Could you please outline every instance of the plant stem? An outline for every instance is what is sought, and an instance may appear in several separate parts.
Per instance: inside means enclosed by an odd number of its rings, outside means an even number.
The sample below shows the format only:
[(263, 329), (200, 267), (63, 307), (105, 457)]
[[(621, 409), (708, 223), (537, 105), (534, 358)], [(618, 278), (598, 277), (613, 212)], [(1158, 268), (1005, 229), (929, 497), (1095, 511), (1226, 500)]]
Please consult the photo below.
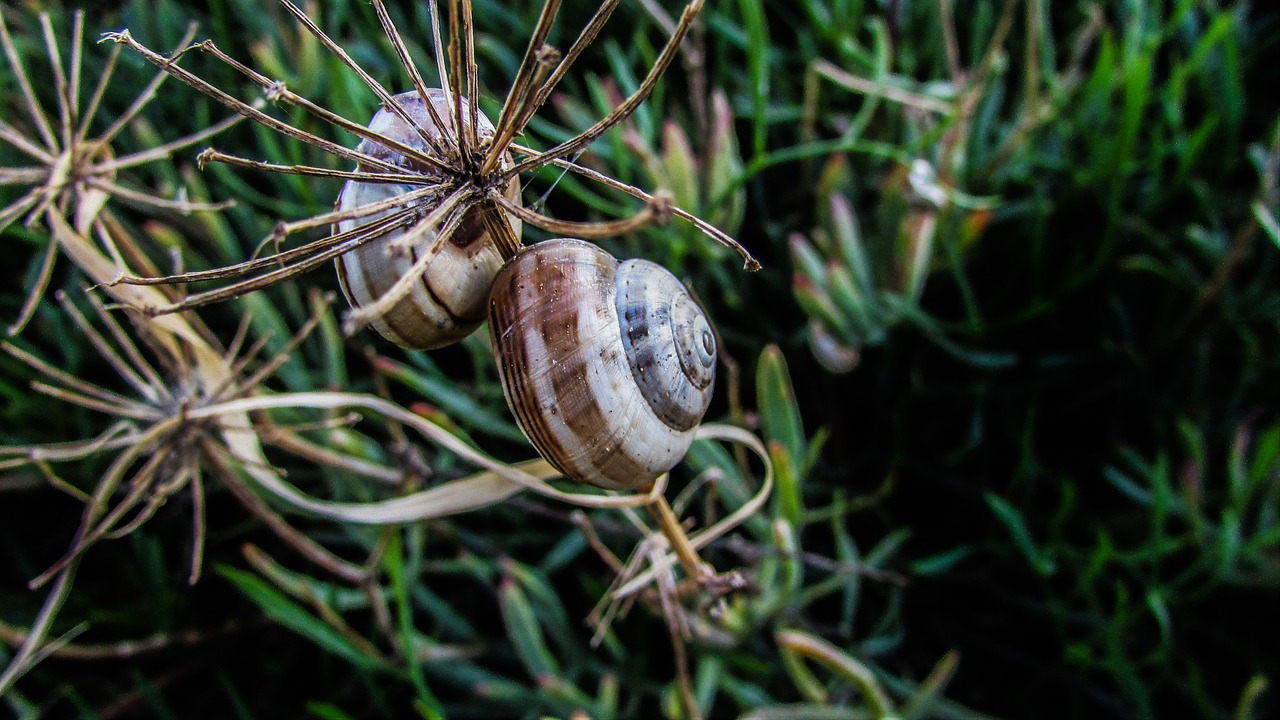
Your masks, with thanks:
[(645, 506), (663, 534), (669, 541), (681, 565), (690, 579), (698, 579), (710, 573), (689, 541), (688, 537), (671, 507), (664, 496), (660, 495), (655, 501)]

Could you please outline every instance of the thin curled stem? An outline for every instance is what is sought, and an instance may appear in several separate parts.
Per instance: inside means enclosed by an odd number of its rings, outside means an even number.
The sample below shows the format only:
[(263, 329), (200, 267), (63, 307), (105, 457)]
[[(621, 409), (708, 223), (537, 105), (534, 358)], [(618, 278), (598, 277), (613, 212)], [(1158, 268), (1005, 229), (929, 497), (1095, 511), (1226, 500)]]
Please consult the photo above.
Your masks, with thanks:
[(490, 200), (512, 215), (541, 229), (560, 235), (581, 238), (604, 238), (624, 235), (653, 224), (664, 225), (672, 207), (669, 194), (661, 193), (652, 197), (643, 209), (632, 216), (610, 221), (599, 221), (581, 222), (560, 220), (541, 214), (510, 201), (500, 193), (493, 191), (488, 196)]
[[(740, 255), (744, 262), (744, 269), (750, 272), (758, 271), (761, 266), (751, 253), (731, 236), (674, 204), (670, 206), (670, 213), (689, 222), (697, 229), (713, 240)], [(647, 202), (653, 201), (654, 196), (640, 189), (612, 178), (604, 174), (568, 160), (554, 158), (549, 164), (565, 169)], [(515, 144), (511, 149), (518, 153), (532, 155), (538, 152)]]

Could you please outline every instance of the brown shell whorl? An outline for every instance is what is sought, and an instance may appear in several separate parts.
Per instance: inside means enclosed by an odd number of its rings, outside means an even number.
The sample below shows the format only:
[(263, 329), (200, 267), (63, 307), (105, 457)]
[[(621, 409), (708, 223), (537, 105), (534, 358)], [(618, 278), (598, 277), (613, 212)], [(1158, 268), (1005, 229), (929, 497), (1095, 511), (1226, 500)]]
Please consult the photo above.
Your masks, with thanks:
[[(596, 246), (579, 240), (561, 239), (539, 243), (521, 251), (506, 264), (495, 279), (489, 310), (490, 332), (506, 399), (524, 433), (548, 461), (574, 480), (609, 489), (641, 488), (678, 463), (689, 449), (694, 429), (708, 407), (714, 378), (714, 337), (704, 315), (676, 278), (660, 266), (643, 260), (620, 263)], [(684, 365), (693, 367), (692, 377), (685, 374)]]
[[(380, 335), (402, 347), (422, 350), (443, 347), (471, 334), (484, 321), (489, 289), (494, 276), (502, 265), (502, 258), (475, 207), (469, 210), (445, 247), (423, 273), (422, 281), (402, 300), (370, 324)], [(389, 242), (436, 208), (435, 202), (425, 200), (405, 224), (335, 259), (342, 291), (353, 308), (372, 304), (409, 270), (434, 239), (434, 233), (424, 237), (406, 254), (393, 253)], [(414, 185), (348, 181), (344, 184), (335, 208), (349, 210), (419, 189)], [(396, 114), (382, 108), (373, 116), (369, 128), (426, 153), (433, 152), (413, 128)], [(366, 138), (358, 147), (361, 152), (390, 162), (422, 175), (426, 183), (440, 178), (436, 171)], [(419, 94), (411, 91), (395, 96), (408, 115), (430, 135), (439, 132)], [(428, 93), (451, 139), (453, 112), (442, 90), (430, 89)], [(391, 210), (335, 224), (334, 232), (348, 232), (391, 214)], [(512, 178), (504, 194), (514, 202), (520, 202), (519, 178)], [(494, 126), (481, 114), (478, 127), (481, 138), (492, 136)], [(516, 217), (509, 218), (516, 237), (520, 236), (521, 224)], [(464, 118), (469, 105), (463, 97)], [(444, 159), (453, 166), (458, 159)]]

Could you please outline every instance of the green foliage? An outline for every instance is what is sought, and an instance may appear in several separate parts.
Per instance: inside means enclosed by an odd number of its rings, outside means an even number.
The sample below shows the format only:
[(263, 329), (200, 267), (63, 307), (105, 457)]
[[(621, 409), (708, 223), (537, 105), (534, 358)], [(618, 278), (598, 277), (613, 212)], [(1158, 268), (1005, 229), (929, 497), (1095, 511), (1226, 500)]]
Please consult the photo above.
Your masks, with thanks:
[[(640, 188), (669, 190), (677, 204), (739, 237), (766, 266), (756, 275), (679, 220), (611, 242), (618, 255), (647, 255), (686, 278), (716, 321), (725, 364), (712, 414), (760, 432), (777, 476), (769, 504), (703, 553), (718, 569), (740, 568), (747, 585), (687, 619), (687, 694), (703, 717), (1266, 717), (1275, 713), (1280, 579), (1280, 111), (1275, 94), (1280, 15), (1266, 3), (1172, 0), (1161, 2), (707, 2), (701, 24), (651, 100), (578, 159)], [(16, 717), (448, 717), (677, 718), (690, 716), (661, 597), (635, 597), (598, 636), (584, 623), (616, 574), (600, 548), (625, 560), (639, 537), (626, 514), (601, 509), (573, 517), (565, 505), (524, 494), (479, 511), (405, 526), (363, 527), (269, 507), (366, 577), (339, 579), (270, 531), (210, 477), (206, 511), (205, 578), (189, 588), (194, 498), (175, 494), (132, 534), (89, 550), (49, 635), (66, 643), (19, 681), (2, 703)], [(515, 461), (531, 454), (507, 412), (483, 337), (431, 354), (401, 352), (367, 333), (348, 339), (316, 293), (338, 287), (323, 270), (203, 314), (224, 345), (247, 313), (246, 347), (261, 341), (268, 358), (313, 314), (319, 326), (263, 385), (269, 393), (336, 389), (383, 393), (495, 456)], [(275, 224), (330, 211), (339, 182), (196, 165), (194, 149), (120, 173), (127, 187), (236, 206), (218, 213), (153, 212), (113, 199), (121, 227), (156, 261), (198, 270), (243, 261), (271, 239)], [(305, 96), (363, 122), (377, 109), (375, 95), (275, 4), (219, 0), (201, 9), (168, 0), (130, 0), (89, 16), (87, 37), (125, 27), (151, 47), (173, 48), (191, 19), (225, 51)], [(44, 597), (25, 585), (62, 556), (105, 459), (0, 470), (0, 664), (7, 664)], [(272, 454), (292, 485), (338, 501), (380, 501), (468, 473), (457, 453), (423, 447), (392, 422), (371, 430), (334, 411), (273, 414), (278, 426), (369, 465), (413, 468), (392, 486), (292, 455)], [(522, 141), (545, 148), (588, 126), (635, 86), (661, 46), (664, 22), (639, 3), (625, 3)], [(102, 414), (31, 392), (39, 373), (6, 354), (0, 357), (0, 443), (24, 448), (101, 434)], [(755, 492), (754, 465), (720, 443), (697, 441), (672, 485), (673, 504), (700, 527)], [(484, 110), (494, 116), (538, 14), (533, 5), (474, 0)], [(226, 118), (225, 109), (172, 80), (111, 145), (117, 158), (171, 141)], [(71, 319), (47, 301), (14, 346), (106, 389), (121, 385)], [(527, 183), (525, 203), (570, 220), (616, 218), (641, 209), (635, 199), (545, 167)], [(404, 83), (370, 3), (314, 3), (307, 12), (383, 82)], [(0, 236), (9, 258), (0, 315), (8, 325), (39, 275), (49, 230), (15, 221)], [(344, 162), (245, 122), (207, 142), (263, 161), (344, 169)], [(42, 35), (33, 13), (6, 5), (3, 15), (46, 107), (57, 107)], [(154, 71), (127, 51), (103, 98), (100, 126), (121, 115)], [(390, 8), (426, 74), (434, 73), (425, 2)], [(229, 68), (193, 51), (181, 63), (245, 99), (261, 93)], [(16, 77), (0, 72), (0, 118), (29, 132)], [(549, 41), (563, 50), (595, 5), (570, 1)], [(354, 139), (288, 107), (268, 104), (267, 112), (348, 146)], [(51, 286), (77, 294), (88, 277), (62, 259)], [(56, 3), (38, 3), (65, 39), (71, 16)], [(0, 140), (0, 169), (26, 165), (26, 155)], [(110, 48), (89, 42), (84, 54), (100, 65)], [(0, 209), (21, 192), (0, 184)]]

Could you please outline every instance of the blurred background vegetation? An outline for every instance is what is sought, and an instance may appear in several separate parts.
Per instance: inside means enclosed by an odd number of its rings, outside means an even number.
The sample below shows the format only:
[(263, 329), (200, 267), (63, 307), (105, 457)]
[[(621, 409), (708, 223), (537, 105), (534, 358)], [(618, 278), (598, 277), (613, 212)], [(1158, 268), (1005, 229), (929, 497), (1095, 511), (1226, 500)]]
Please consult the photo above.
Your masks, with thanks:
[[(1277, 711), (1280, 634), (1280, 160), (1280, 10), (1269, 3), (1190, 0), (953, 3), (948, 0), (709, 0), (680, 60), (635, 117), (578, 159), (644, 189), (669, 188), (679, 204), (737, 236), (765, 266), (756, 274), (679, 222), (612, 242), (615, 255), (651, 257), (687, 280), (716, 322), (729, 361), (709, 417), (743, 423), (769, 440), (780, 483), (767, 512), (707, 555), (720, 569), (740, 567), (752, 583), (688, 645), (694, 696), (704, 716), (768, 718), (953, 717), (1266, 717)], [(189, 588), (190, 508), (180, 495), (137, 531), (90, 551), (51, 636), (75, 635), (14, 686), (3, 704), (15, 717), (533, 717), (683, 717), (664, 619), (637, 608), (595, 649), (584, 621), (612, 578), (564, 506), (523, 495), (496, 507), (385, 533), (297, 516), (306, 535), (350, 558), (381, 542), (380, 568), (403, 654), (381, 646), (369, 597), (308, 565), (211, 484), (203, 580)], [(367, 332), (343, 340), (332, 310), (269, 384), (279, 390), (383, 390), (510, 461), (532, 456), (506, 410), (483, 337), (431, 354), (402, 352)], [(276, 223), (330, 210), (338, 183), (194, 165), (199, 147), (131, 174), (132, 186), (237, 205), (217, 213), (154, 213), (117, 201), (117, 215), (163, 259), (179, 248), (186, 268), (220, 266), (244, 259)], [(151, 48), (173, 48), (191, 21), (224, 51), (362, 123), (376, 108), (375, 97), (274, 3), (140, 0), (89, 7), (88, 36), (125, 27)], [(6, 661), (43, 599), (25, 585), (64, 553), (79, 518), (78, 504), (29, 467), (0, 475), (0, 664)], [(530, 130), (532, 143), (547, 145), (586, 127), (637, 85), (680, 4), (627, 1)], [(23, 446), (92, 436), (103, 429), (100, 415), (31, 392), (32, 369), (0, 356), (0, 443)], [(248, 310), (251, 334), (277, 351), (313, 311), (310, 288), (337, 288), (325, 269), (203, 314), (225, 343)], [(493, 117), (538, 13), (528, 4), (475, 0), (481, 77)], [(117, 156), (154, 146), (216, 123), (227, 112), (172, 80), (113, 146)], [(45, 302), (15, 344), (83, 378), (112, 383), (107, 367), (56, 303)], [(401, 91), (394, 57), (367, 3), (321, 3), (306, 8), (371, 73)], [(525, 198), (566, 219), (600, 218), (636, 210), (624, 198), (547, 168), (527, 183)], [(3, 15), (42, 99), (53, 96), (36, 12), (48, 10), (67, 53), (71, 4), (6, 3)], [(48, 231), (16, 222), (5, 229), (0, 314), (8, 324), (37, 276)], [(209, 143), (273, 163), (337, 163), (244, 122)], [(730, 495), (745, 482), (731, 453), (699, 443), (675, 484), (711, 473)], [(153, 70), (127, 50), (103, 101), (104, 125), (127, 106)], [(327, 496), (360, 500), (371, 492), (332, 472), (292, 461), (289, 481)], [(419, 57), (428, 57), (425, 2), (392, 9)], [(257, 92), (224, 66), (193, 53), (182, 64), (249, 99)], [(591, 512), (604, 543), (624, 556), (636, 537), (616, 513)], [(26, 124), (15, 75), (0, 72), (0, 114), (15, 127)], [(564, 48), (595, 5), (568, 0), (551, 42)], [(352, 453), (386, 459), (377, 442), (356, 433), (334, 439)], [(64, 261), (52, 282), (77, 297), (86, 279)], [(83, 490), (103, 468), (91, 460), (61, 474)], [(424, 455), (436, 477), (460, 475), (447, 452)], [(304, 127), (352, 143), (287, 108), (275, 109)], [(0, 142), (0, 168), (25, 162), (14, 146)], [(108, 48), (85, 47), (87, 77)], [(18, 195), (0, 186), (0, 208)]]

